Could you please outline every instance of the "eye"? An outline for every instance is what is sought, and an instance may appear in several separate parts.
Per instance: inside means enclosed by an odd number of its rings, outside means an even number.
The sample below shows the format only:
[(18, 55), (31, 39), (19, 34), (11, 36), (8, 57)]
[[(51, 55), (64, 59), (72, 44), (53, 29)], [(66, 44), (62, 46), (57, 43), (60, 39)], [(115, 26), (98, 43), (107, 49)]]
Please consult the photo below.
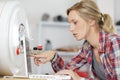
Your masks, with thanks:
[(72, 22), (75, 24), (77, 24), (77, 21)]

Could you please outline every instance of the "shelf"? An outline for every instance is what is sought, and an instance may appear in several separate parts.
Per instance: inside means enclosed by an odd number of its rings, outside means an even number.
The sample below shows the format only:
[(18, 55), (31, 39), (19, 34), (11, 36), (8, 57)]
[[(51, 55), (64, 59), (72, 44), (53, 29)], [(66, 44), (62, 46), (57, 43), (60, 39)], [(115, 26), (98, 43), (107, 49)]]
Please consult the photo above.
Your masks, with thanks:
[(43, 45), (43, 49), (44, 49), (46, 44), (46, 40), (49, 39), (52, 43), (52, 49), (55, 49), (61, 47), (62, 46), (77, 45), (82, 43), (80, 42), (75, 40), (74, 36), (72, 34), (69, 30), (69, 23), (67, 22), (56, 22), (48, 21), (49, 22), (44, 21), (46, 22), (42, 21), (39, 23), (38, 29), (37, 27), (38, 31), (38, 37), (39, 35), (38, 40), (38, 44), (39, 44)]
[(39, 25), (44, 26), (61, 26), (61, 27), (65, 26), (69, 26), (69, 23), (67, 22), (48, 22), (44, 21), (39, 23), (41, 24)]
[(119, 33), (120, 35), (120, 25), (116, 25), (115, 27), (118, 35)]

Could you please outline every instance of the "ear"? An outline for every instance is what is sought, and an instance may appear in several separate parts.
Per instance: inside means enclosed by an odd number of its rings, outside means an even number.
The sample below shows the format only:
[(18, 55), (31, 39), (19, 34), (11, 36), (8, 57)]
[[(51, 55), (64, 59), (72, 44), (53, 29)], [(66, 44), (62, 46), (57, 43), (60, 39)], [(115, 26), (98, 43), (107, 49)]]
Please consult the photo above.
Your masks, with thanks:
[(89, 25), (91, 26), (95, 25), (95, 20), (91, 19), (89, 21)]

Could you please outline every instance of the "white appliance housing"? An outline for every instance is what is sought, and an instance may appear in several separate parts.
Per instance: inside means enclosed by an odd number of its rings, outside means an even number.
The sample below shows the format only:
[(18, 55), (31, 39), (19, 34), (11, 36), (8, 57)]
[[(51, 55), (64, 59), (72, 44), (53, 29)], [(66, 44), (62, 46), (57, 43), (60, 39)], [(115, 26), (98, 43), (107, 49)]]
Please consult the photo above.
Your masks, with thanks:
[(28, 23), (24, 10), (23, 10), (21, 5), (20, 2), (14, 0), (12, 1), (0, 1), (0, 46), (1, 44), (0, 51), (0, 75), (12, 76), (16, 77), (15, 76), (19, 77), (24, 76), (24, 77), (26, 76), (27, 78), (28, 74), (27, 66), (26, 55), (26, 48), (30, 47), (28, 46), (26, 46), (26, 41), (29, 42), (29, 34)]

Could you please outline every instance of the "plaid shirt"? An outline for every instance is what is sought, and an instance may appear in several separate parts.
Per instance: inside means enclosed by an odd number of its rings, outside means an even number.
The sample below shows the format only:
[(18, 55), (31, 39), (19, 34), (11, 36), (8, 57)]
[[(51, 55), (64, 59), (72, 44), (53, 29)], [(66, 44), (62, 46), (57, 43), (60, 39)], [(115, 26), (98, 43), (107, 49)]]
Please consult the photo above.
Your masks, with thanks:
[[(105, 73), (106, 79), (107, 80), (120, 80), (120, 36), (116, 35), (117, 34), (107, 33), (102, 30), (99, 33), (99, 37), (100, 47), (98, 51), (98, 52), (100, 56), (100, 58), (102, 62), (103, 72)], [(80, 72), (80, 69), (82, 66), (87, 64), (88, 66), (88, 71), (87, 69), (89, 76), (90, 77), (86, 79), (91, 80), (97, 80), (99, 79), (95, 74), (92, 68), (92, 56), (93, 52), (92, 47), (87, 41), (85, 41), (81, 50), (80, 50), (78, 55), (71, 59), (71, 61), (66, 64), (65, 63), (63, 59), (57, 54), (56, 54), (55, 58), (51, 61), (52, 65), (54, 71), (56, 72), (63, 69), (71, 69), (76, 72)]]

